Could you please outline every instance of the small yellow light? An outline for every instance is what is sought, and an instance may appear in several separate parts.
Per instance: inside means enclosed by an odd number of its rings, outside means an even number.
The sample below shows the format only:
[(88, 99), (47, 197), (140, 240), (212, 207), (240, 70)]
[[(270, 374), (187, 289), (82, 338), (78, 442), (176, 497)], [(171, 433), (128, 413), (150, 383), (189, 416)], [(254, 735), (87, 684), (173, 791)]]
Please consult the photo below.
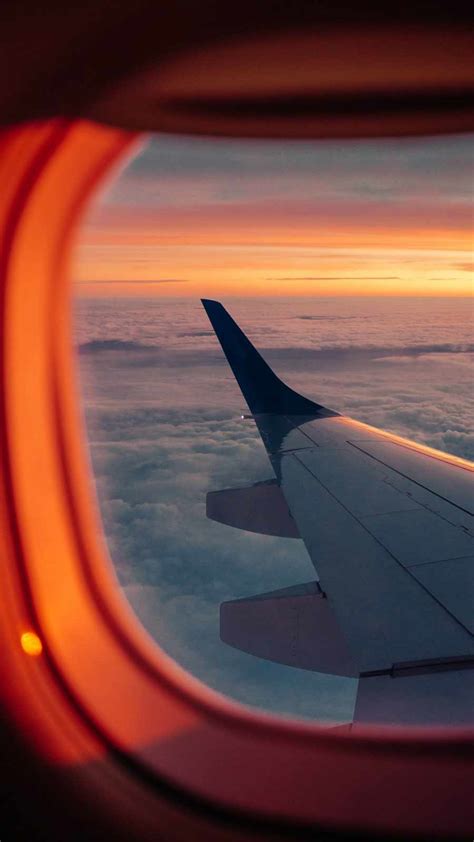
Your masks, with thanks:
[(21, 644), (23, 651), (27, 654), (31, 656), (38, 656), (42, 653), (43, 647), (42, 643), (39, 637), (36, 633), (30, 631), (28, 632), (24, 632), (21, 636)]

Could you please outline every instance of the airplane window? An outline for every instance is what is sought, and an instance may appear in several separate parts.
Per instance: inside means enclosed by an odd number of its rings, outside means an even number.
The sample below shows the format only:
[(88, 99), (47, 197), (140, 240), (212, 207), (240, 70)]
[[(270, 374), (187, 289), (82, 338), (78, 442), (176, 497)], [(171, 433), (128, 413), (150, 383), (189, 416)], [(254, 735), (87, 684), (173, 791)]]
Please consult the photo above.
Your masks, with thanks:
[[(450, 703), (455, 695), (474, 691), (445, 677), (467, 673), (474, 655), (467, 645), (467, 609), (460, 596), (474, 557), (469, 521), (473, 494), (451, 491), (450, 478), (431, 474), (443, 460), (428, 454), (429, 466), (409, 463), (415, 451), (398, 438), (378, 439), (377, 428), (456, 457), (464, 480), (474, 456), (471, 214), (472, 145), (468, 137), (330, 142), (225, 140), (161, 136), (142, 144), (90, 207), (81, 232), (74, 267), (74, 316), (81, 391), (92, 465), (104, 529), (121, 588), (145, 628), (176, 661), (209, 686), (245, 704), (330, 724), (352, 722), (359, 675), (374, 678), (417, 672), (424, 694), (432, 694), (430, 669), (440, 676), (450, 704), (429, 714), (419, 703), (409, 723), (464, 722), (463, 706)], [(215, 304), (201, 305), (201, 299), (220, 302), (283, 382), (318, 405), (370, 425), (330, 439), (336, 417), (283, 397), (278, 409), (272, 401), (276, 384)], [(460, 570), (456, 592), (444, 603), (453, 558)], [(383, 689), (380, 721), (398, 721)], [(391, 611), (397, 640), (392, 650), (382, 623)], [(379, 719), (373, 696), (367, 702), (368, 719)], [(228, 364), (219, 340), (227, 347), (237, 373)], [(260, 426), (266, 450), (253, 416), (265, 417)], [(344, 629), (344, 646), (333, 625)]]

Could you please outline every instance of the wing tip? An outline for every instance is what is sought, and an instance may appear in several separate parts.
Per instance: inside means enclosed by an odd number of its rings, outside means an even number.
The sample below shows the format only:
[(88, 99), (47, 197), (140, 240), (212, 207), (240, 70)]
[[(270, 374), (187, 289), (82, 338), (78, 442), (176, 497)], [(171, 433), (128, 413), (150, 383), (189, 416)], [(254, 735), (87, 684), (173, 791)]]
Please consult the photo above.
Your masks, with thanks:
[(201, 302), (204, 308), (206, 309), (210, 306), (213, 307), (217, 306), (220, 307), (224, 306), (218, 301), (213, 299), (204, 298), (200, 298)]
[(338, 414), (296, 392), (279, 379), (220, 301), (203, 298), (201, 301), (219, 342), (252, 414), (272, 413), (277, 414), (303, 414), (318, 417)]

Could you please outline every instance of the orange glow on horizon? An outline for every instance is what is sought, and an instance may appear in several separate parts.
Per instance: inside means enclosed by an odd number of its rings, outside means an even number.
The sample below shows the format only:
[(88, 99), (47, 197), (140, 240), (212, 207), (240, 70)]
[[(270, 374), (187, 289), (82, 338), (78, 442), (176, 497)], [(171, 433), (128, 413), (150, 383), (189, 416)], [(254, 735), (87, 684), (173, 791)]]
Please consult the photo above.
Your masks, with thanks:
[(129, 296), (214, 297), (223, 295), (250, 296), (426, 296), (472, 297), (474, 289), (471, 274), (452, 265), (466, 260), (466, 253), (440, 250), (436, 254), (399, 249), (390, 249), (372, 252), (357, 248), (348, 250), (245, 247), (241, 249), (223, 246), (202, 247), (184, 246), (155, 247), (145, 258), (126, 247), (119, 247), (110, 254), (83, 250), (81, 262), (76, 271), (76, 293), (88, 296)]
[[(461, 183), (459, 196), (452, 187), (444, 193), (431, 176), (413, 184), (413, 195), (398, 194), (392, 183), (390, 198), (373, 188), (383, 183), (383, 172), (373, 178), (366, 193), (354, 189), (354, 172), (347, 184), (334, 173), (310, 173), (307, 182), (300, 172), (286, 172), (284, 166), (274, 185), (271, 177), (260, 174), (240, 184), (234, 172), (207, 175), (199, 180), (195, 173), (169, 176), (126, 177), (116, 197), (92, 207), (81, 234), (74, 272), (77, 293), (87, 296), (156, 296), (173, 297), (226, 296), (380, 296), (472, 297), (472, 208)], [(399, 174), (394, 162), (392, 180), (403, 179), (406, 191), (411, 173)], [(364, 181), (363, 169), (356, 177)]]
[(354, 224), (341, 220), (336, 228), (323, 223), (311, 225), (307, 220), (297, 225), (279, 217), (273, 225), (249, 210), (248, 220), (203, 212), (200, 217), (192, 215), (158, 215), (154, 227), (145, 213), (141, 228), (139, 211), (133, 218), (125, 214), (102, 225), (89, 225), (83, 229), (75, 267), (76, 291), (86, 296), (218, 296), (223, 295), (262, 296), (268, 295), (287, 296), (472, 296), (474, 289), (469, 265), (472, 261), (472, 232), (466, 227), (443, 228), (405, 224), (398, 226), (359, 220)]

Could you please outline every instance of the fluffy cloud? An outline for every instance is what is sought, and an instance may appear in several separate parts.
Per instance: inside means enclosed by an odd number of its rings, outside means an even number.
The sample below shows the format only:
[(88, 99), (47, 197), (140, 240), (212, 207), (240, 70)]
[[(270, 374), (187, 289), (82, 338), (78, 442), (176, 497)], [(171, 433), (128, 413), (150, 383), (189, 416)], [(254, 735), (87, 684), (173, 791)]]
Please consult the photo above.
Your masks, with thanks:
[[(290, 714), (342, 721), (351, 717), (355, 688), (351, 680), (286, 668), (234, 651), (219, 640), (218, 610), (220, 602), (312, 580), (314, 572), (302, 542), (243, 533), (205, 519), (206, 491), (249, 484), (272, 476), (270, 465), (252, 421), (238, 418), (245, 405), (198, 304), (187, 302), (79, 302), (76, 321), (83, 396), (95, 477), (109, 547), (124, 591), (146, 628), (169, 654), (209, 685), (243, 702)], [(229, 307), (266, 350), (267, 357), (292, 385), (313, 398), (357, 418), (466, 457), (474, 458), (474, 431), (472, 425), (472, 352), (463, 304), (415, 303), (393, 305), (360, 301), (348, 311), (345, 302), (311, 302), (286, 304), (279, 301), (248, 305), (241, 301)]]

